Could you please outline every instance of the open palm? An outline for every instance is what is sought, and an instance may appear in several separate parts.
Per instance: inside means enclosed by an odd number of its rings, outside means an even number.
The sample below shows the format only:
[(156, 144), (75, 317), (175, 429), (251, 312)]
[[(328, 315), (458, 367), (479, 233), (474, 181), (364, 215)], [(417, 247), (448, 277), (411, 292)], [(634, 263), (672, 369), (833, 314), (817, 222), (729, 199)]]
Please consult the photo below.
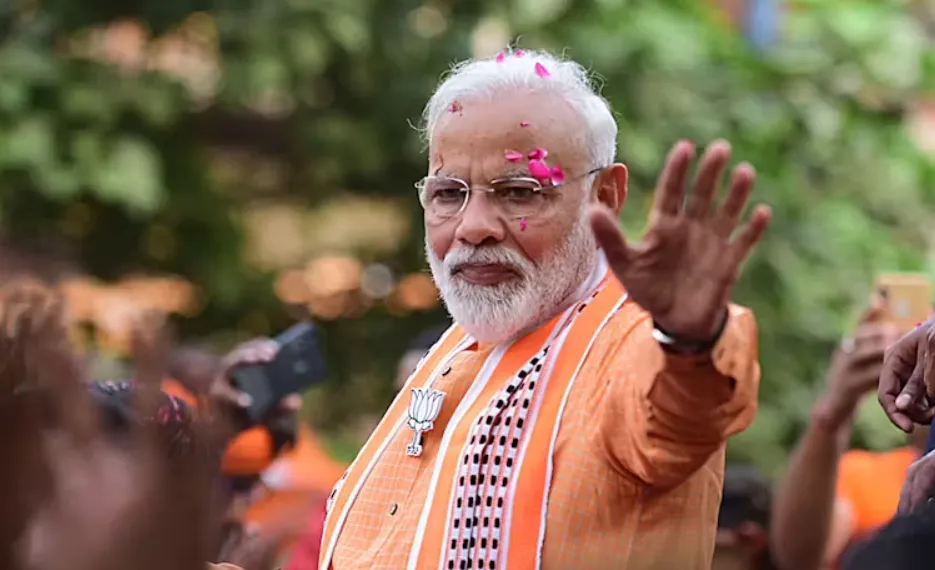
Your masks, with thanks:
[(730, 296), (741, 266), (765, 232), (771, 215), (769, 208), (762, 205), (756, 207), (747, 223), (737, 229), (753, 185), (756, 174), (750, 165), (744, 163), (733, 170), (727, 194), (720, 206), (715, 208), (715, 200), (722, 175), (730, 156), (730, 147), (726, 142), (718, 141), (710, 145), (701, 159), (697, 175), (687, 201), (685, 189), (694, 154), (694, 145), (680, 141), (671, 151), (659, 180), (649, 226), (641, 242), (629, 245), (614, 216), (604, 208), (595, 208), (590, 212), (592, 227), (614, 273), (627, 290), (631, 298), (651, 314), (658, 326), (678, 338), (691, 341), (707, 341), (714, 337), (722, 323)]

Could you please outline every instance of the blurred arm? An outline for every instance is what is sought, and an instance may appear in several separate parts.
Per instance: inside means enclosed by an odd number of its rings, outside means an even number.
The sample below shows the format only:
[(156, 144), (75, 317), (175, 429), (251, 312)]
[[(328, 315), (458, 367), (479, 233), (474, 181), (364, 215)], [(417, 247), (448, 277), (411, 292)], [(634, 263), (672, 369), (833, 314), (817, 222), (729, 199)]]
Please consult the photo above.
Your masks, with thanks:
[(778, 486), (773, 506), (770, 541), (775, 563), (783, 570), (817, 570), (826, 561), (836, 559), (847, 543), (853, 523), (853, 514), (850, 503), (844, 498), (836, 499), (838, 467), (851, 435), (851, 416), (838, 421), (829, 414), (829, 408), (820, 401), (813, 410), (811, 420), (790, 459), (787, 471)]
[(721, 448), (727, 437), (744, 429), (751, 423), (755, 412), (760, 370), (757, 360), (757, 331), (752, 313), (743, 307), (731, 306), (725, 330), (710, 354), (695, 356), (674, 355), (664, 352), (652, 336), (653, 323), (648, 317), (627, 332), (610, 370), (609, 395), (603, 408), (600, 434), (608, 456), (617, 470), (652, 486), (673, 487), (684, 481)]

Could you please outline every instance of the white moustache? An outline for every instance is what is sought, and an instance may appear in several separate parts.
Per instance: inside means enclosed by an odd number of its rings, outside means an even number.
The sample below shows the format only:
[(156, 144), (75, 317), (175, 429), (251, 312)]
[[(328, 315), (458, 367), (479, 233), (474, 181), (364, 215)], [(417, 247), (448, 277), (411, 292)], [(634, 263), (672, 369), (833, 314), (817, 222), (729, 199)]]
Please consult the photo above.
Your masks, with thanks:
[(465, 265), (500, 265), (508, 268), (522, 275), (527, 275), (534, 270), (529, 261), (525, 259), (517, 252), (506, 247), (492, 246), (483, 247), (463, 246), (454, 249), (445, 256), (444, 265), (450, 275)]

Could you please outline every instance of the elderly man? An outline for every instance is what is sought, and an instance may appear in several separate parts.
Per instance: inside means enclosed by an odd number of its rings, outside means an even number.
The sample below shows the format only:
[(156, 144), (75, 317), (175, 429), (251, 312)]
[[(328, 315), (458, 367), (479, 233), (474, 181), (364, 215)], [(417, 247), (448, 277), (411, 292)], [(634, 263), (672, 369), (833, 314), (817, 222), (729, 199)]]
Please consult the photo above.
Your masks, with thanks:
[(674, 146), (660, 180), (650, 225), (642, 244), (627, 244), (615, 220), (627, 197), (627, 168), (614, 162), (617, 129), (609, 104), (594, 91), (582, 66), (541, 53), (519, 51), (458, 65), (433, 95), (424, 112), (430, 174), (416, 186), (424, 209), (427, 259), (445, 304), (456, 322), (422, 361), (330, 498), (320, 568), (337, 570), (390, 569), (704, 569), (711, 565), (723, 468), (725, 438), (747, 427), (754, 414), (759, 375), (755, 323), (750, 311), (727, 304), (738, 270), (765, 231), (770, 214), (766, 207), (755, 208), (750, 221), (734, 234), (755, 178), (750, 165), (736, 168), (723, 204), (714, 207), (719, 179), (730, 156), (727, 143), (714, 143), (705, 153), (686, 206), (684, 188), (695, 149), (686, 141)]

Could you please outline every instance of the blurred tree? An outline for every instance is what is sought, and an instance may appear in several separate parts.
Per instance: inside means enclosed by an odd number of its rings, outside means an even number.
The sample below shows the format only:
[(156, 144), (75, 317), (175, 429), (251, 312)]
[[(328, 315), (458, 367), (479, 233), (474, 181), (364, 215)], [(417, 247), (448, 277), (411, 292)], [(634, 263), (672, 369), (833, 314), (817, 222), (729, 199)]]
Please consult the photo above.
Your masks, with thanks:
[[(703, 143), (720, 136), (734, 143), (737, 158), (752, 162), (761, 174), (757, 195), (775, 207), (775, 226), (745, 273), (736, 296), (759, 314), (763, 368), (762, 407), (756, 425), (731, 446), (732, 456), (775, 468), (797, 434), (832, 349), (866, 299), (875, 271), (924, 268), (933, 206), (932, 167), (906, 135), (905, 115), (931, 88), (934, 61), (922, 28), (901, 1), (801, 0), (784, 17), (781, 34), (766, 52), (748, 44), (708, 2), (631, 0), (298, 0), (257, 2), (249, 0), (15, 1), (0, 5), (0, 216), (5, 232), (13, 238), (67, 249), (98, 275), (109, 278), (135, 269), (183, 273), (202, 286), (209, 302), (200, 316), (182, 324), (186, 334), (202, 334), (246, 324), (247, 332), (273, 332), (289, 321), (271, 293), (270, 276), (243, 263), (241, 215), (252, 206), (287, 197), (315, 208), (340, 191), (407, 199), (416, 228), (421, 214), (410, 187), (425, 169), (420, 144), (410, 125), (448, 63), (473, 55), (492, 55), (514, 36), (525, 46), (562, 50), (600, 73), (620, 121), (620, 156), (630, 166), (634, 188), (623, 220), (634, 235), (642, 226), (654, 177), (670, 144), (680, 137)], [(316, 422), (336, 425), (357, 412), (379, 412), (390, 396), (395, 360), (412, 334), (443, 317), (437, 312), (403, 319), (377, 307), (362, 317), (325, 323), (332, 376), (311, 407)], [(363, 261), (383, 261), (401, 273), (422, 268), (421, 232), (415, 231), (394, 256), (355, 250)], [(875, 415), (859, 432), (863, 444), (884, 445), (896, 440)]]

